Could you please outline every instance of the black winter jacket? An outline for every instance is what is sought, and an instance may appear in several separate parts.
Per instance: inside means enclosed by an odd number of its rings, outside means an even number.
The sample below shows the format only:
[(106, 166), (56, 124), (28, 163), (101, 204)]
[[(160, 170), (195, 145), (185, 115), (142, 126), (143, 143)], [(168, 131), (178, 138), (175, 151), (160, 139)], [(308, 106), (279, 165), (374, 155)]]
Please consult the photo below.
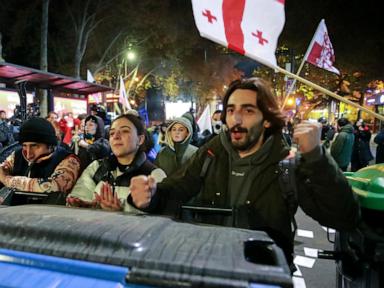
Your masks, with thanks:
[[(358, 205), (352, 193), (351, 188), (332, 157), (326, 153), (325, 149), (321, 147), (323, 156), (312, 163), (303, 156), (295, 169), (297, 192), (297, 201), (305, 213), (309, 215), (322, 225), (340, 230), (349, 230), (356, 227), (359, 215)], [(202, 203), (215, 207), (228, 207), (229, 197), (227, 189), (230, 176), (229, 155), (221, 142), (223, 137), (216, 137), (200, 148), (187, 163), (185, 168), (158, 184), (156, 193), (152, 200), (150, 206), (145, 210), (160, 213), (169, 206), (170, 200), (186, 203), (197, 195)], [(233, 207), (241, 214), (234, 226), (250, 229), (266, 231), (270, 236), (284, 251), (288, 261), (292, 263), (293, 243), (293, 237), (287, 203), (283, 200), (283, 195), (279, 183), (279, 176), (280, 172), (278, 163), (288, 155), (288, 149), (283, 143), (281, 134), (274, 135), (272, 147), (266, 160), (261, 165), (261, 172), (256, 179), (251, 179), (252, 183), (250, 191), (244, 191), (248, 194), (244, 203), (238, 207)], [(208, 155), (213, 155), (204, 177), (200, 176), (202, 168)]]

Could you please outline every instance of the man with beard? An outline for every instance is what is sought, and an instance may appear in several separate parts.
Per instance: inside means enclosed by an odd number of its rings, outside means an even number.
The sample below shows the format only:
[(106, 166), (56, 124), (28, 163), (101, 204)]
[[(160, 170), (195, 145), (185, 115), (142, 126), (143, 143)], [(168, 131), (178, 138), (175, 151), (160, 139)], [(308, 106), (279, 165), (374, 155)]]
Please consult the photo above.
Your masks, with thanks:
[[(232, 211), (230, 216), (220, 215), (200, 217), (203, 222), (266, 231), (273, 240), (282, 248), (289, 263), (293, 262), (293, 234), (291, 228), (291, 210), (285, 199), (284, 190), (280, 182), (282, 170), (279, 164), (290, 155), (290, 150), (283, 141), (282, 130), (285, 122), (271, 89), (266, 82), (258, 78), (235, 80), (229, 87), (224, 98), (222, 120), (227, 126), (219, 135), (200, 148), (182, 170), (156, 185), (151, 177), (139, 176), (131, 180), (131, 195), (128, 200), (137, 207), (146, 211), (156, 213), (163, 212), (170, 201), (180, 201), (183, 205), (195, 197), (198, 204), (210, 208), (227, 208), (220, 211)], [(293, 138), (298, 146), (297, 160), (292, 162), (295, 167), (290, 170), (297, 185), (291, 187), (296, 193), (294, 212), (299, 204), (306, 213), (325, 226), (341, 230), (354, 229), (358, 221), (358, 206), (353, 196), (350, 186), (332, 158), (321, 145), (321, 124), (303, 121), (295, 127)]]

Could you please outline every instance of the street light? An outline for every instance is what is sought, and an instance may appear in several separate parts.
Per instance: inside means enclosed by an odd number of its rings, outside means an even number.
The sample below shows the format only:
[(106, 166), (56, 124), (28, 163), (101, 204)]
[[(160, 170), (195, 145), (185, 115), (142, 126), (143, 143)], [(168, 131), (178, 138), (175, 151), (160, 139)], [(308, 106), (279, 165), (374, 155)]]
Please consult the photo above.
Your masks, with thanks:
[(124, 71), (125, 69), (124, 73), (125, 71), (125, 78), (127, 75), (127, 62), (129, 61), (131, 62), (135, 60), (136, 58), (136, 53), (133, 51), (129, 50), (126, 55), (125, 64), (124, 69), (125, 67)]
[(135, 52), (131, 51), (128, 51), (127, 54), (127, 58), (130, 62), (131, 61), (135, 60), (136, 56)]

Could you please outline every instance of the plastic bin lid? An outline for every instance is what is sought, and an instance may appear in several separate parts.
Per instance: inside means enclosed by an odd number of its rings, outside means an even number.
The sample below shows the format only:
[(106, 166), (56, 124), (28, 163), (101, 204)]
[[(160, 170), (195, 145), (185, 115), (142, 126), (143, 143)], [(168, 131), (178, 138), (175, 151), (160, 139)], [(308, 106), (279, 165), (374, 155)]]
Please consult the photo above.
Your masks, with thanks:
[(352, 187), (354, 193), (358, 196), (361, 206), (365, 208), (376, 210), (384, 211), (384, 164), (377, 164), (375, 165), (369, 166), (361, 169), (355, 172), (345, 172), (344, 174), (347, 178)]

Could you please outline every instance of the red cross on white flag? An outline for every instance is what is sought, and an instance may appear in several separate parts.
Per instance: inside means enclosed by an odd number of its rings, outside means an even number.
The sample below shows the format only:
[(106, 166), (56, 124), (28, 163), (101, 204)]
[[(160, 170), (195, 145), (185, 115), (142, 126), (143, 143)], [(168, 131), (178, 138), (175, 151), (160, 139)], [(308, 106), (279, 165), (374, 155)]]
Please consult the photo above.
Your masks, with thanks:
[(322, 19), (316, 31), (309, 48), (308, 49), (309, 52), (306, 61), (318, 67), (329, 71), (338, 74), (340, 74), (339, 70), (333, 66), (335, 60), (335, 56), (332, 44), (331, 44), (326, 25), (324, 19)]
[(269, 66), (277, 66), (275, 54), (278, 38), (284, 26), (285, 21), (284, 4), (285, 0), (192, 0), (194, 17), (197, 28), (202, 36), (252, 58), (259, 62)]

